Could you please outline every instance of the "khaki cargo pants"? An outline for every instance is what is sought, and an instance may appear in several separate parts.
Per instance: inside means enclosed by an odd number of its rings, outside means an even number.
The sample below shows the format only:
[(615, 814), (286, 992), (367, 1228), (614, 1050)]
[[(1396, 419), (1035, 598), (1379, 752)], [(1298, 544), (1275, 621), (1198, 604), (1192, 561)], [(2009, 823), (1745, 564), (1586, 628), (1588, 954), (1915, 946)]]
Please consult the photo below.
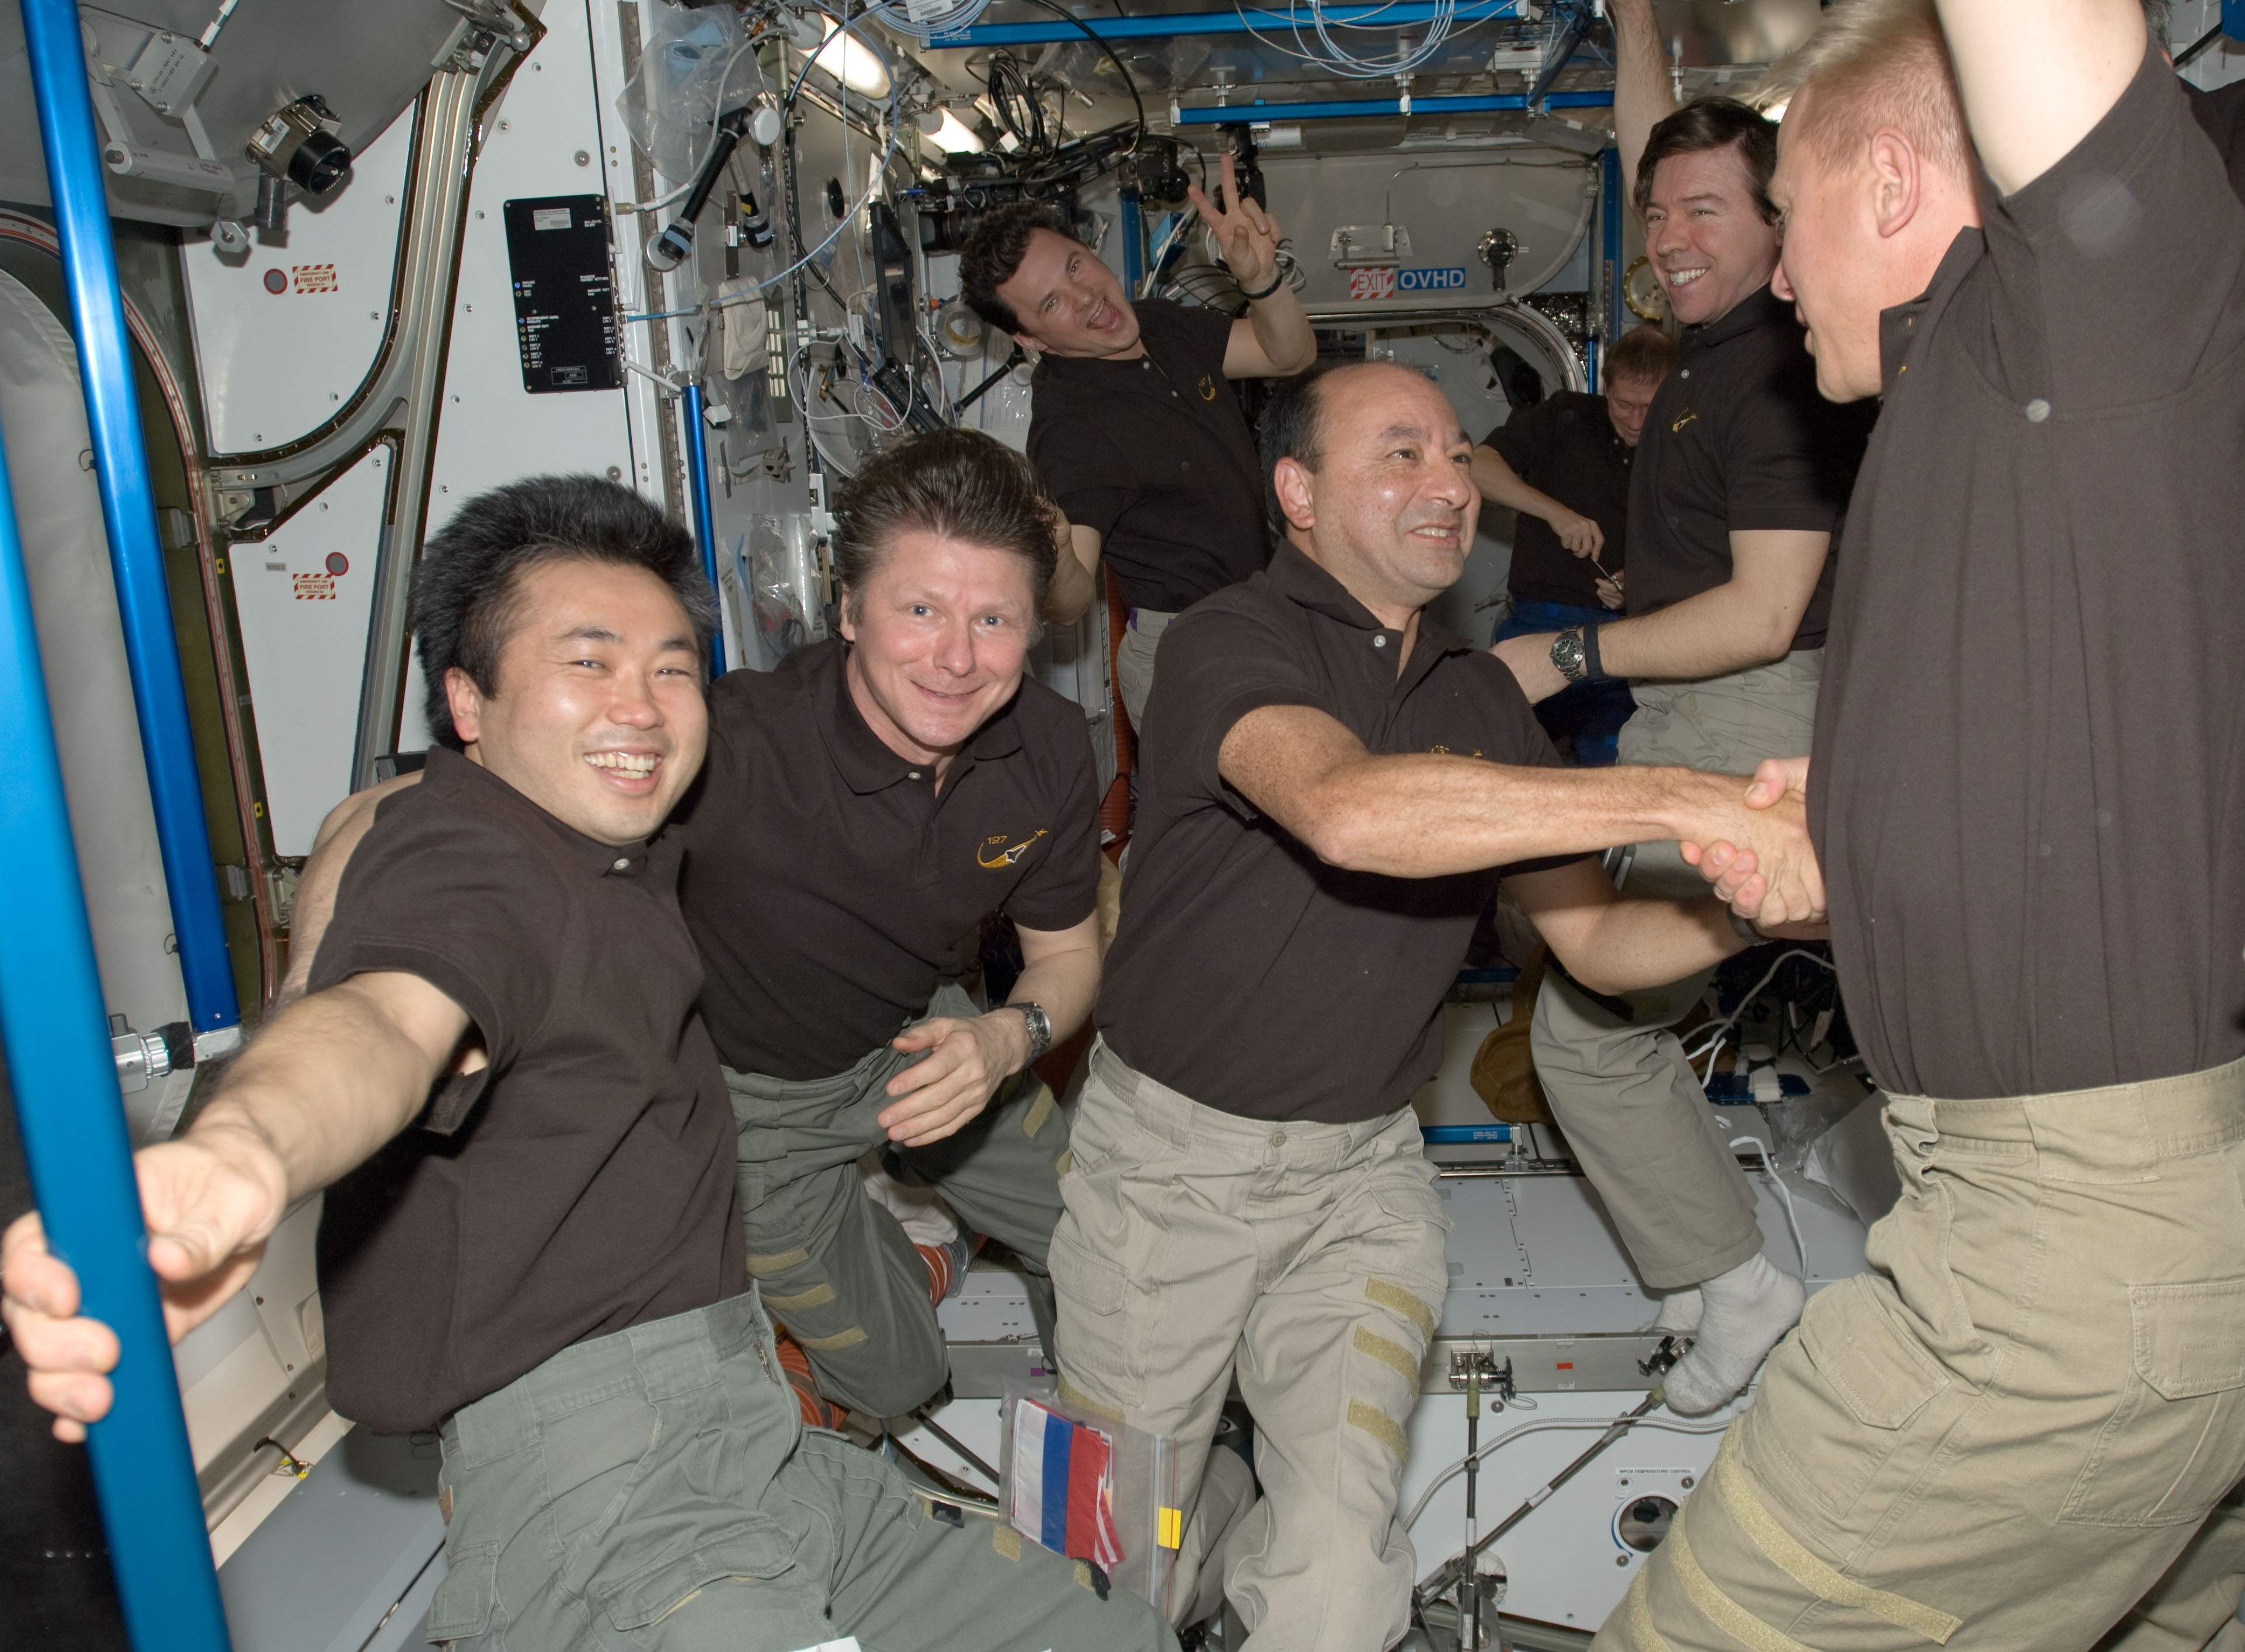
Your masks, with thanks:
[[(737, 1126), (737, 1172), (751, 1271), (768, 1309), (804, 1349), (823, 1395), (851, 1410), (882, 1418), (903, 1415), (936, 1393), (948, 1376), (947, 1351), (930, 1296), (928, 1268), (892, 1214), (865, 1193), (855, 1163), (866, 1150), (889, 1142), (877, 1116), (893, 1103), (885, 1086), (894, 1075), (923, 1057), (882, 1046), (834, 1078), (792, 1082), (725, 1069)], [(1025, 1267), (1034, 1328), (1048, 1350), (1052, 1347), (1052, 1284), (1046, 1269), (1046, 1251), (1060, 1213), (1059, 1161), (1068, 1150), (1068, 1122), (1033, 1071), (1001, 1085), (984, 1112), (952, 1136), (923, 1147), (899, 1148), (899, 1158), (920, 1180), (939, 1190), (965, 1227), (1007, 1244)], [(947, 984), (934, 996), (929, 1016), (971, 1017), (980, 1012), (962, 989)]]
[(1134, 733), (1143, 731), (1144, 711), (1150, 693), (1159, 642), (1170, 622), (1177, 617), (1176, 613), (1133, 608), (1116, 650), (1116, 670), (1121, 696)]
[[(1547, 973), (1536, 1005), (1530, 1045), (1538, 1078), (1579, 1165), (1597, 1190), (1646, 1286), (1661, 1292), (1697, 1285), (1747, 1261), (1763, 1248), (1753, 1193), (1708, 1112), (1704, 1091), (1670, 1028), (1699, 1001), (1712, 972), (1624, 996), (1633, 1013), (1623, 1018), (1554, 971)], [(1808, 753), (1822, 663), (1820, 649), (1797, 652), (1774, 664), (1699, 683), (1637, 684), (1638, 711), (1619, 733), (1619, 762), (1749, 775), (1763, 758)], [(1624, 892), (1654, 898), (1705, 898), (1708, 885), (1669, 842), (1638, 845)]]
[(1812, 1296), (1800, 1328), (1773, 1354), (1753, 1405), (1728, 1432), (1713, 1468), (1597, 1637), (1595, 1652), (2076, 1652), (2091, 1646), (2182, 1557), (2133, 1626), (2133, 1647), (2198, 1647), (2220, 1632), (2236, 1606), (2234, 1510), (2224, 1510), (2214, 1554), (2185, 1551), (2245, 1469), (2245, 1062), (2208, 1073), (2108, 1089), (1983, 1102), (1890, 1097), (1886, 1116), (1904, 1194), (1869, 1235), (1872, 1269)]
[[(1414, 1571), (1412, 1546), (1396, 1515), (1407, 1420), (1419, 1392), (1419, 1371), (1446, 1292), (1444, 1216), (1411, 1111), (1350, 1125), (1249, 1119), (1203, 1105), (1128, 1067), (1102, 1041), (1095, 1045), (1075, 1125), (1074, 1164), (1061, 1183), (1068, 1210), (1052, 1241), (1064, 1394), (1176, 1442), (1185, 1534), (1170, 1597), (1172, 1619), (1188, 1621), (1217, 1604), (1202, 1569), (1221, 1566), (1221, 1587), (1250, 1629), (1256, 1652), (1378, 1652), (1405, 1634)], [(1211, 1442), (1234, 1375), (1256, 1423), (1256, 1467), (1266, 1495), (1235, 1524), (1245, 1481), (1220, 1459), (1211, 1472)]]
[(1018, 1540), (1011, 1530), (967, 1514), (959, 1525), (935, 1518), (892, 1465), (834, 1435), (804, 1429), (772, 1349), (770, 1328), (752, 1291), (711, 1308), (641, 1325), (570, 1348), (444, 1423), (441, 1479), (448, 1570), (431, 1608), (430, 1638), (467, 1652), (790, 1652), (854, 1635), (865, 1652), (1174, 1652), (1175, 1640), (1150, 1608), (1117, 1590), (1100, 1601), (1088, 1567)]

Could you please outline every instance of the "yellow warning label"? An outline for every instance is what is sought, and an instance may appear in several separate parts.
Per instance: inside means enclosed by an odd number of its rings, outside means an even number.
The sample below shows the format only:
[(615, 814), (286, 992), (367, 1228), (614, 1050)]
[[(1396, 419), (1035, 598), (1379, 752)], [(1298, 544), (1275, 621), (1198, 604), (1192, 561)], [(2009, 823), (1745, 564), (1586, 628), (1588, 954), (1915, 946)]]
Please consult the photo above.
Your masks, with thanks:
[(1163, 1547), (1173, 1550), (1180, 1548), (1182, 1538), (1182, 1510), (1175, 1507), (1163, 1507), (1159, 1512), (1159, 1525), (1158, 1541)]

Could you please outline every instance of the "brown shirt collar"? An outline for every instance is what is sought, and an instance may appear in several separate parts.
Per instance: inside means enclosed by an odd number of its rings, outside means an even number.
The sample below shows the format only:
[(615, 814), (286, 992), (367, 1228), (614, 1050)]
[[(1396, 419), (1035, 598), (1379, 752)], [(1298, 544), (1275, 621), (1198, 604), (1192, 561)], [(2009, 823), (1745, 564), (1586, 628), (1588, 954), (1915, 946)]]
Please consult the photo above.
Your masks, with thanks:
[(1986, 254), (1985, 232), (1973, 225), (1960, 230), (1943, 256), (1928, 289), (1916, 299), (1882, 312), (1880, 322), (1882, 395), (1892, 393), (1906, 370), (1905, 357), (1913, 341), (1926, 330), (1926, 317), (1953, 294), (1969, 270)]
[(425, 778), (457, 789), (480, 790), (485, 806), (539, 822), (562, 841), (571, 860), (593, 876), (644, 874), (652, 852), (648, 840), (613, 846), (593, 839), (560, 820), (504, 779), (463, 753), (439, 745), (427, 752)]

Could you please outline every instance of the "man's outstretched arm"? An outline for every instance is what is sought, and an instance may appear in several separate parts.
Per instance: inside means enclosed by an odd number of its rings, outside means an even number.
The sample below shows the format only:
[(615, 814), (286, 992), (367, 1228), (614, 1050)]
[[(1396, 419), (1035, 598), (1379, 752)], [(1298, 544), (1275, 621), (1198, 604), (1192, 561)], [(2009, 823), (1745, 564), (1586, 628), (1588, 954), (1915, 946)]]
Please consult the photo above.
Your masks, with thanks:
[(1615, 32), (1617, 50), (1615, 105), (1616, 139), (1621, 162), (1624, 200), (1634, 201), (1638, 168), (1653, 126), (1677, 109), (1669, 66), (1665, 58), (1651, 0), (1610, 0), (1608, 10)]
[[(255, 1268), (267, 1239), (295, 1200), (337, 1180), (409, 1125), (468, 1030), (468, 1015), (449, 996), (416, 976), (386, 971), (356, 976), (279, 1013), (233, 1064), (214, 1097), (182, 1138), (142, 1150), (134, 1159), (149, 1238), (148, 1259), (161, 1284), (168, 1331), (175, 1342), (233, 1296)], [(76, 1275), (50, 1253), (36, 1212), (12, 1223), (0, 1244), (0, 1311), (30, 1370), (32, 1399), (57, 1415), (57, 1437), (73, 1441), (109, 1411), (118, 1343), (110, 1328), (82, 1315)]]
[(2140, 0), (1937, 0), (1972, 138), (1990, 176), (2004, 195), (2017, 194), (2069, 153), (2113, 107), (2143, 62), (2147, 38)]
[(1310, 706), (1274, 704), (1249, 712), (1229, 730), (1217, 753), (1222, 779), (1326, 862), (1343, 868), (1405, 877), (1431, 877), (1644, 840), (1726, 841), (1753, 848), (1769, 893), (1761, 906), (1768, 922), (1813, 921), (1823, 915), (1823, 885), (1807, 838), (1805, 809), (1792, 799), (1760, 812), (1746, 806), (1738, 778), (1669, 768), (1561, 769), (1504, 765), (1471, 758), (1431, 754), (1373, 755), (1339, 720)]
[[(1609, 622), (1598, 628), (1600, 664), (1609, 677), (1695, 680), (1767, 664), (1785, 656), (1816, 589), (1830, 544), (1829, 533), (1794, 530), (1739, 530), (1729, 534), (1733, 572), (1727, 581), (1652, 613)], [(1533, 704), (1561, 691), (1568, 683), (1549, 659), (1553, 634), (1512, 636), (1491, 649), (1505, 662)]]

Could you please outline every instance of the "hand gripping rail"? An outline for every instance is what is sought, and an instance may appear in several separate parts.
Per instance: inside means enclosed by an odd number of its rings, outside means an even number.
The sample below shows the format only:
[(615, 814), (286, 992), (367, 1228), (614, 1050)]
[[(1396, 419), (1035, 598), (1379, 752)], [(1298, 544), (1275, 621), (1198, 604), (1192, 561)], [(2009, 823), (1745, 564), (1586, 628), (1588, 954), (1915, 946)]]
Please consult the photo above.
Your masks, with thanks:
[[(142, 1652), (224, 1652), (229, 1642), (156, 1282), (144, 1259), (144, 1227), (49, 707), (14, 506), (0, 449), (0, 702), (14, 708), (22, 745), (0, 786), (0, 853), (14, 880), (7, 920), (0, 924), (0, 1033), (33, 1190), (52, 1249), (78, 1272), (85, 1312), (112, 1326), (122, 1344), (112, 1412), (90, 1430), (89, 1446), (119, 1594), (132, 1644)], [(60, 24), (76, 40), (76, 9), (64, 3)]]

